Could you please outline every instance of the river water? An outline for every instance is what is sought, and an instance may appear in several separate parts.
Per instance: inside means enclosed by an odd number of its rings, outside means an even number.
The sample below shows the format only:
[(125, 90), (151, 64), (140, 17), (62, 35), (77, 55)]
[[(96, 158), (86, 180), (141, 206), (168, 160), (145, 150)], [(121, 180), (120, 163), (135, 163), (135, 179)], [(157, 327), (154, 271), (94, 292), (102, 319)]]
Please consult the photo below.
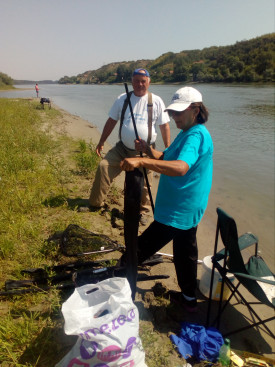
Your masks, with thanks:
[[(212, 136), (214, 144), (214, 178), (207, 211), (207, 217), (210, 218), (209, 225), (216, 226), (216, 207), (220, 206), (232, 216), (234, 217), (237, 223), (239, 234), (250, 231), (259, 236), (259, 247), (263, 256), (274, 271), (274, 111), (274, 86), (227, 85), (197, 84), (196, 88), (203, 94), (204, 102), (210, 113), (209, 120), (206, 125)], [(71, 113), (79, 116), (96, 126), (101, 132), (106, 121), (109, 109), (117, 96), (125, 91), (123, 85), (44, 85), (40, 84), (40, 97), (50, 97), (54, 103)], [(150, 85), (150, 90), (161, 97), (167, 106), (170, 102), (172, 95), (181, 86), (167, 85)], [(0, 92), (0, 97), (12, 98), (17, 97), (35, 97), (34, 85), (30, 86), (16, 86), (22, 90)], [(172, 140), (178, 132), (172, 120), (170, 125)], [(109, 142), (113, 145), (117, 140), (117, 130), (110, 135)], [(160, 151), (163, 147), (160, 133), (157, 142), (157, 147)], [(214, 241), (214, 227), (213, 232), (213, 243)]]

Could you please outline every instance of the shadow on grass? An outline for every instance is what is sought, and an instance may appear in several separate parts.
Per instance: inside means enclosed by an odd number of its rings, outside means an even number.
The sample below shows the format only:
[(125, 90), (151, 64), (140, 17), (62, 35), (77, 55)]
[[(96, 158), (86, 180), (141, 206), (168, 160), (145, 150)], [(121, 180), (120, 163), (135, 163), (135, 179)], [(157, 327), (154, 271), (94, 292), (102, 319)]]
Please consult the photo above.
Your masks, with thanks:
[(61, 323), (57, 328), (49, 328), (51, 327), (44, 328), (42, 332), (33, 341), (32, 345), (27, 348), (19, 359), (19, 363), (23, 365), (28, 364), (28, 365), (44, 367), (49, 366), (55, 366), (71, 349), (77, 340), (77, 336), (69, 336), (64, 334), (63, 327)]
[(78, 209), (80, 207), (89, 207), (89, 203), (87, 199), (80, 198), (76, 198), (72, 199), (71, 198), (67, 198), (63, 195), (56, 195), (58, 196), (50, 197), (43, 201), (43, 205), (45, 206), (54, 208), (55, 207), (60, 207), (66, 205), (67, 205), (69, 209), (74, 210)]
[(68, 206), (69, 209), (74, 210), (78, 209), (80, 207), (89, 207), (89, 201), (87, 199), (83, 199), (83, 198), (78, 197), (73, 199), (69, 198), (66, 199)]

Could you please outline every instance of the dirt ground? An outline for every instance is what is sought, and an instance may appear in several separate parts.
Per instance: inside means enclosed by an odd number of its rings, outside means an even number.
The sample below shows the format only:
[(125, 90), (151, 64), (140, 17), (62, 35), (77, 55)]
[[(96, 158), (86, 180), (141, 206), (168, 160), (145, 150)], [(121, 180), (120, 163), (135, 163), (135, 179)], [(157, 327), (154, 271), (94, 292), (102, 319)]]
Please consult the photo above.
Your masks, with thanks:
[[(178, 306), (168, 307), (158, 301), (158, 294), (161, 298), (168, 289), (179, 290), (172, 259), (164, 256), (162, 263), (148, 268), (146, 272), (151, 275), (168, 275), (167, 279), (139, 282), (137, 284), (136, 304), (139, 310), (141, 322), (150, 322), (163, 338), (167, 339), (170, 332), (175, 333), (179, 330), (180, 322), (185, 321), (206, 326), (206, 319), (208, 304), (208, 299), (199, 291), (199, 282), (205, 270), (202, 264), (198, 264), (198, 292), (199, 312), (192, 314), (188, 313)], [(260, 328), (253, 328), (230, 336), (232, 349), (254, 353), (268, 358), (275, 359), (275, 342)], [(110, 218), (103, 210), (96, 213), (84, 212), (79, 214), (91, 219), (94, 232), (102, 233), (103, 228), (105, 234), (123, 244), (123, 222), (117, 214)], [(62, 124), (68, 135), (74, 138), (91, 140), (97, 145), (100, 135), (98, 130), (89, 123), (76, 116), (70, 114), (54, 106), (63, 113)], [(211, 255), (213, 251), (216, 223), (216, 214), (207, 211), (198, 229), (199, 258), (202, 260), (205, 256)], [(231, 330), (232, 326), (248, 326), (250, 316), (243, 306), (235, 306), (232, 300), (220, 324), (219, 330), (223, 334)], [(108, 201), (108, 212), (123, 214), (123, 193), (118, 201)], [(258, 309), (261, 316), (271, 317), (274, 313), (261, 304)], [(218, 302), (212, 301), (211, 321), (215, 318)], [(124, 173), (114, 182), (122, 191), (124, 179)], [(153, 197), (155, 197), (159, 177), (155, 176), (152, 191)], [(163, 253), (172, 254), (172, 247), (170, 243), (162, 249)], [(120, 258), (120, 253), (113, 252), (104, 258)], [(87, 197), (82, 199), (88, 199), (90, 183), (85, 181), (82, 185), (86, 185)], [(107, 143), (104, 148), (105, 154), (110, 147)], [(274, 332), (274, 322), (269, 325)], [(146, 227), (142, 226), (139, 231), (142, 232)]]

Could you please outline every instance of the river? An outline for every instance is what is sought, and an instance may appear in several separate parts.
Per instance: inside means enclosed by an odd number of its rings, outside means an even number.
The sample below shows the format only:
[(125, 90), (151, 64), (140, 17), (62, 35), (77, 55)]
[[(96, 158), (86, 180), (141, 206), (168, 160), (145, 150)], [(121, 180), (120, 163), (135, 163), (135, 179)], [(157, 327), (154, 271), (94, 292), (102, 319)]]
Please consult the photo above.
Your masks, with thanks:
[[(274, 86), (197, 84), (196, 88), (203, 94), (204, 102), (210, 113), (209, 120), (206, 125), (212, 136), (214, 144), (214, 172), (213, 185), (206, 214), (212, 219), (213, 224), (216, 220), (216, 207), (220, 206), (232, 216), (234, 217), (237, 223), (239, 234), (250, 231), (259, 236), (259, 247), (264, 258), (274, 271)], [(101, 132), (106, 120), (109, 109), (117, 96), (125, 91), (123, 85), (64, 85), (52, 84), (46, 85), (40, 84), (40, 97), (50, 97), (54, 103), (71, 113), (79, 116), (96, 126)], [(171, 96), (181, 86), (169, 85), (150, 85), (150, 90), (161, 97), (166, 105), (170, 104)], [(0, 92), (0, 97), (12, 98), (17, 97), (35, 97), (34, 85), (29, 86), (21, 85), (18, 90)], [(172, 119), (171, 124), (171, 133), (173, 139), (178, 132)], [(117, 139), (117, 130), (110, 136), (109, 143), (114, 144)], [(161, 150), (163, 146), (159, 133), (157, 148)]]

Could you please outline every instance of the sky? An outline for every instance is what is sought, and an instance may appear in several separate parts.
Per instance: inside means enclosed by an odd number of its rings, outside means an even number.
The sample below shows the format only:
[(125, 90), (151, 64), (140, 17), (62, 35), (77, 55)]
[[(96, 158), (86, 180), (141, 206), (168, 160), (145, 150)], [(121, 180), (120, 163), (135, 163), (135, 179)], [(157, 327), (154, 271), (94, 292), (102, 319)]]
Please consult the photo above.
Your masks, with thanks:
[(225, 46), (274, 32), (274, 0), (99, 0), (0, 0), (0, 71), (17, 80), (57, 80), (66, 75), (73, 76), (89, 70), (94, 70), (112, 62), (133, 61), (144, 59), (154, 59), (167, 52), (179, 52), (185, 50), (201, 49), (213, 46)]

